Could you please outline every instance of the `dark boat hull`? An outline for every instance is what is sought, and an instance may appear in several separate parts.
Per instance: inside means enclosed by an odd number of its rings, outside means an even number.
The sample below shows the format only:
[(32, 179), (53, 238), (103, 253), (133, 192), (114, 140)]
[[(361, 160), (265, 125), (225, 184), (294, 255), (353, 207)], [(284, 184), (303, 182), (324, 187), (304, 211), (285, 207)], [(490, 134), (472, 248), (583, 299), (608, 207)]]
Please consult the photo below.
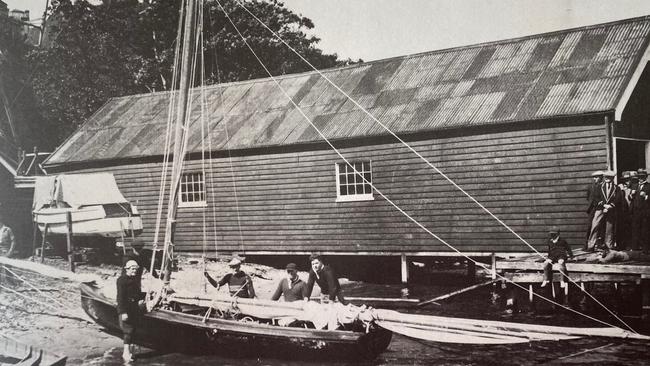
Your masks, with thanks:
[[(201, 316), (166, 310), (156, 310), (144, 315), (136, 328), (135, 342), (154, 349), (201, 354), (220, 354), (238, 357), (272, 357), (296, 359), (373, 359), (387, 348), (393, 335), (390, 331), (377, 327), (368, 333), (345, 331), (334, 331), (275, 326), (250, 322), (210, 318), (205, 319)], [(82, 304), (84, 311), (112, 334), (121, 335), (115, 303), (102, 295), (93, 287), (87, 284), (81, 284)]]

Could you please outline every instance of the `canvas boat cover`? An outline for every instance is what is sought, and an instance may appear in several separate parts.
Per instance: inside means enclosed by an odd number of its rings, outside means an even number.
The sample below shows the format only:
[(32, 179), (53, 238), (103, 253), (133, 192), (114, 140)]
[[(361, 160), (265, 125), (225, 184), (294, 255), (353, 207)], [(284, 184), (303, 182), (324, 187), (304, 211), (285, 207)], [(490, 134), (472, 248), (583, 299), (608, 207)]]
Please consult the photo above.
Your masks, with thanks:
[(51, 205), (54, 202), (58, 203), (58, 208), (63, 203), (71, 207), (76, 209), (82, 206), (111, 204), (118, 203), (128, 203), (117, 186), (114, 176), (110, 173), (94, 173), (90, 174), (65, 174), (61, 175), (36, 177), (33, 206), (33, 211), (37, 211), (47, 205)]

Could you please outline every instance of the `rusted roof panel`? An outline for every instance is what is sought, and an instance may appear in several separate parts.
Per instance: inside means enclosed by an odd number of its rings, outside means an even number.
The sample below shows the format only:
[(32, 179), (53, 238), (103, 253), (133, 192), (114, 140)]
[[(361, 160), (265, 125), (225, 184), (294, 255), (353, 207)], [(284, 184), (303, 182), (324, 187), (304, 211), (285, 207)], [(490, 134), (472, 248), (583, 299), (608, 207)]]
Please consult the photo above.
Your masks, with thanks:
[[(495, 42), (393, 58), (322, 71), (326, 76), (394, 132), (402, 133), (524, 121), (614, 110), (650, 41), (650, 16)], [(321, 141), (323, 139), (270, 78), (211, 86), (194, 91), (188, 148), (192, 153), (201, 151), (201, 110), (197, 100), (206, 99), (204, 134), (208, 136), (213, 149), (266, 147)], [(49, 158), (46, 164), (159, 155), (163, 154), (169, 101), (173, 93), (165, 92), (114, 98), (101, 108)], [(329, 138), (342, 139), (364, 136), (382, 135), (388, 133), (316, 72), (278, 77), (280, 85), (318, 129)]]

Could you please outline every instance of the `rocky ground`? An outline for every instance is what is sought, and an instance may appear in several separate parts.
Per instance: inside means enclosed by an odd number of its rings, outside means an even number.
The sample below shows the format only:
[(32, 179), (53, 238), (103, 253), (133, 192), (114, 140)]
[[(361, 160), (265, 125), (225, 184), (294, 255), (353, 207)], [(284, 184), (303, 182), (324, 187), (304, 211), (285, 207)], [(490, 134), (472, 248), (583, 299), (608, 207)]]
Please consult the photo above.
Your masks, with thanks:
[[(18, 340), (58, 354), (68, 356), (68, 365), (82, 365), (84, 361), (101, 355), (117, 347), (121, 347), (121, 339), (104, 333), (100, 327), (87, 317), (81, 308), (79, 294), (76, 282), (47, 277), (13, 267), (7, 267), (0, 276), (0, 325), (1, 332)], [(173, 273), (173, 286), (201, 293), (215, 291), (204, 279), (202, 274), (204, 267), (202, 259), (180, 258), (177, 272)], [(256, 292), (259, 298), (268, 299), (274, 291), (279, 280), (287, 274), (284, 270), (255, 264), (244, 263), (241, 269), (252, 276)], [(98, 265), (94, 266), (79, 264), (76, 272), (95, 275), (97, 282), (104, 286), (106, 295), (115, 296), (115, 282), (122, 269), (116, 265)], [(205, 267), (214, 279), (218, 279), (229, 271), (226, 262), (206, 262)], [(46, 259), (46, 265), (67, 269), (67, 262), (61, 259)], [(300, 276), (306, 281), (307, 273), (301, 272)], [(220, 290), (226, 292), (227, 287)]]

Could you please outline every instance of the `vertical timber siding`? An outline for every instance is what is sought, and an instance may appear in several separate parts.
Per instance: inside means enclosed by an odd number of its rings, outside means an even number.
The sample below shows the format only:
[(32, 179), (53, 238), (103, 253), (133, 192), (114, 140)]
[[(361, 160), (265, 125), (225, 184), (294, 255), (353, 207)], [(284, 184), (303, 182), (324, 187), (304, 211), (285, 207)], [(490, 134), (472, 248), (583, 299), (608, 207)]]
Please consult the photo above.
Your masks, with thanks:
[[(239, 156), (231, 158), (237, 192), (235, 196), (229, 158), (219, 158), (212, 161), (214, 179), (210, 180), (210, 170), (206, 174), (208, 208), (179, 208), (176, 239), (178, 251), (199, 251), (203, 249), (203, 216), (207, 223), (208, 250), (214, 250), (215, 242), (219, 250), (254, 252), (307, 252), (311, 251), (388, 253), (395, 252), (452, 252), (448, 248), (404, 217), (376, 193), (373, 201), (336, 203), (335, 163), (342, 161), (332, 150), (317, 150), (300, 152)], [(571, 125), (571, 121), (534, 129), (476, 133), (411, 142), (412, 146), (529, 242), (542, 250), (547, 228), (552, 225), (559, 226), (567, 240), (575, 247), (583, 244), (586, 227), (586, 189), (591, 171), (606, 168), (605, 132), (600, 118), (591, 124)], [(387, 196), (430, 230), (463, 252), (530, 252), (525, 245), (404, 147), (397, 143), (343, 148), (342, 153), (350, 160), (371, 159), (373, 183)], [(152, 240), (161, 168), (159, 162), (89, 169), (84, 171), (107, 171), (113, 173), (124, 196), (138, 205), (144, 219), (144, 240)], [(184, 171), (201, 171), (201, 161), (189, 161)]]

